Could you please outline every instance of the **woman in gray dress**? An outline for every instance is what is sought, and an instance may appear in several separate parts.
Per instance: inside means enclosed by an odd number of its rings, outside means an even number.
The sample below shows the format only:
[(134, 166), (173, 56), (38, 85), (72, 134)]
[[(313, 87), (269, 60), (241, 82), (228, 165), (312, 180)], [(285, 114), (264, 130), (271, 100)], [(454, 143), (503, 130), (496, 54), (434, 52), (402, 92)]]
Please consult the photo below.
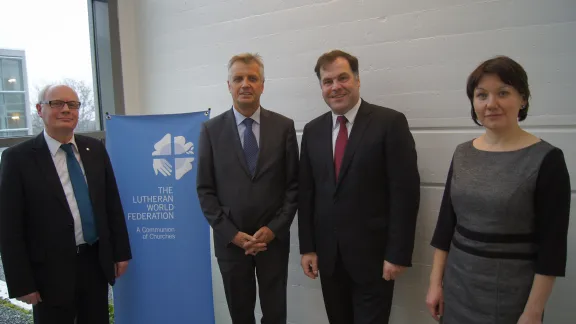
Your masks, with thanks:
[(565, 275), (570, 199), (570, 182), (562, 151), (520, 128), (519, 123), (527, 117), (530, 93), (526, 73), (518, 63), (507, 57), (496, 57), (481, 64), (468, 78), (467, 93), (472, 105), (471, 114), (474, 122), (485, 128), (485, 133), (476, 139), (459, 145), (454, 152), (437, 224), (431, 244), (436, 248), (426, 303), (432, 316), (446, 324), (541, 324), (544, 310), (556, 277)]

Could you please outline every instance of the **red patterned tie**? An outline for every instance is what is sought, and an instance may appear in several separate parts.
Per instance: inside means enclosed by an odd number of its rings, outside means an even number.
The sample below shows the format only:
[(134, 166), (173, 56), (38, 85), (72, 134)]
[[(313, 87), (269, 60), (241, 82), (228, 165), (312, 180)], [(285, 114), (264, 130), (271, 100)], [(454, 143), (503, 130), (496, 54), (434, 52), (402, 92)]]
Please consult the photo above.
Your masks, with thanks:
[(348, 139), (348, 133), (346, 125), (347, 121), (346, 117), (342, 116), (338, 116), (337, 121), (340, 125), (339, 130), (336, 141), (334, 152), (334, 161), (336, 181), (338, 178), (344, 154)]

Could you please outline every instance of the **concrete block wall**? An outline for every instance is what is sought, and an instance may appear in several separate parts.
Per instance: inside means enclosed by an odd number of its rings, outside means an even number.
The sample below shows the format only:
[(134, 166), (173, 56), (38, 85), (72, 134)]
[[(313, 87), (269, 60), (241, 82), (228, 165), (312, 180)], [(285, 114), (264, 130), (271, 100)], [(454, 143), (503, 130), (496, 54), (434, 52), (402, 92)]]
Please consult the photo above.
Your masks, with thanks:
[[(495, 55), (504, 54), (518, 60), (527, 70), (533, 94), (529, 119), (523, 123), (526, 129), (563, 149), (572, 177), (572, 187), (576, 189), (576, 109), (573, 95), (576, 91), (576, 0), (243, 0), (119, 0), (120, 27), (126, 109), (128, 114), (161, 114), (203, 110), (210, 107), (214, 116), (230, 108), (231, 100), (226, 84), (228, 59), (235, 54), (247, 51), (260, 53), (264, 57), (266, 77), (262, 106), (294, 118), (299, 133), (309, 120), (327, 111), (313, 68), (318, 55), (336, 47), (350, 52), (360, 59), (361, 94), (365, 100), (399, 110), (407, 115), (417, 145), (422, 185), (422, 194), (413, 267), (397, 283), (391, 324), (434, 323), (426, 312), (424, 303), (433, 251), (429, 243), (435, 224), (451, 155), (456, 145), (482, 133), (469, 118), (469, 105), (465, 92), (465, 82), (468, 75), (480, 62)], [(289, 283), (289, 322), (295, 324), (327, 324), (319, 283), (303, 276), (299, 263), (296, 223), (293, 228)], [(573, 324), (576, 320), (572, 297), (576, 289), (576, 220), (573, 216), (570, 230), (568, 278), (558, 280), (547, 310), (547, 323)], [(214, 290), (217, 324), (230, 323), (217, 264), (214, 259)]]

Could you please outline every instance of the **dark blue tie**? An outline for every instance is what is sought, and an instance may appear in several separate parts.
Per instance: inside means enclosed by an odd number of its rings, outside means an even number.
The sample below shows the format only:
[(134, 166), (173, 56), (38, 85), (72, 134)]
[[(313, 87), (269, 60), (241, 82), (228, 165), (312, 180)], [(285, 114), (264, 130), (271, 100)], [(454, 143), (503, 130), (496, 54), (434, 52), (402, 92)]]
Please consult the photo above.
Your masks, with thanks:
[(80, 215), (84, 239), (88, 244), (92, 244), (96, 242), (98, 238), (94, 218), (92, 205), (87, 185), (80, 165), (74, 154), (73, 150), (72, 143), (60, 145), (61, 147), (66, 153), (66, 157), (69, 176), (73, 189)]
[(253, 132), (252, 127), (254, 120), (250, 118), (246, 118), (243, 122), (246, 127), (244, 133), (244, 140), (243, 147), (244, 153), (249, 170), (251, 175), (254, 176), (255, 171), (256, 167), (259, 150), (258, 144), (255, 136)]

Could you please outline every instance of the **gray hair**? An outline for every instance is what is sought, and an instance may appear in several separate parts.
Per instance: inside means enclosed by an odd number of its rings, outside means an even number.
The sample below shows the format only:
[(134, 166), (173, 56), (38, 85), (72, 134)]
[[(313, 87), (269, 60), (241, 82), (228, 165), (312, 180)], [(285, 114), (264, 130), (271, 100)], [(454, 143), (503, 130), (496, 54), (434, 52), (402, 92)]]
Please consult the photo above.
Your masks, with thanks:
[(41, 104), (40, 103), (45, 100), (46, 93), (47, 93), (50, 88), (54, 86), (53, 84), (48, 84), (50, 85), (47, 85), (42, 88), (41, 89), (38, 94), (38, 99), (37, 104)]
[(258, 53), (243, 53), (234, 56), (229, 60), (228, 65), (228, 72), (229, 70), (228, 78), (230, 78), (230, 70), (232, 66), (234, 63), (239, 61), (245, 64), (249, 64), (254, 62), (258, 64), (260, 72), (263, 82), (265, 78), (264, 73), (264, 66), (262, 58)]

